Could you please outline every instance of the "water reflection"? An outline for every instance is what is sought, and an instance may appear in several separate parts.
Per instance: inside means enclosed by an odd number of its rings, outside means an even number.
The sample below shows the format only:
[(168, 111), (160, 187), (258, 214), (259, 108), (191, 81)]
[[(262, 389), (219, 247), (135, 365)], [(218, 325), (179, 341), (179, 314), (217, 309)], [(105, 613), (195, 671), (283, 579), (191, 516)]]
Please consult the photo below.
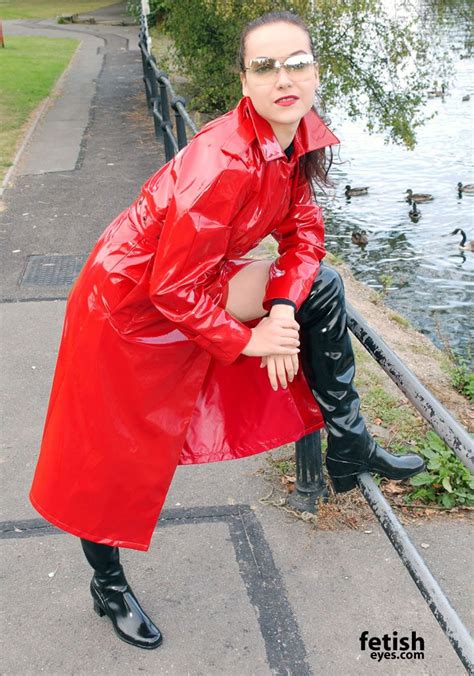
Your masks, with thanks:
[[(429, 99), (427, 113), (437, 111), (437, 115), (417, 132), (418, 142), (414, 150), (409, 151), (397, 146), (385, 144), (381, 135), (370, 135), (364, 131), (364, 123), (351, 120), (338, 110), (331, 110), (331, 126), (341, 140), (340, 159), (346, 164), (334, 166), (330, 173), (337, 187), (319, 198), (326, 214), (327, 249), (345, 259), (357, 278), (376, 289), (382, 288), (383, 275), (391, 278), (387, 303), (408, 317), (417, 328), (427, 334), (438, 345), (442, 344), (441, 336), (446, 336), (457, 353), (467, 355), (474, 344), (474, 253), (459, 250), (460, 235), (450, 235), (455, 228), (462, 228), (471, 240), (474, 235), (474, 194), (459, 194), (456, 183), (473, 183), (474, 58), (459, 58), (456, 64), (456, 80), (444, 97)], [(422, 218), (414, 223), (409, 216), (411, 205), (405, 200), (408, 187), (414, 191), (433, 194), (435, 200), (417, 205)], [(354, 229), (367, 231), (370, 240), (364, 248), (351, 243)], [(345, 198), (344, 191), (347, 183), (353, 187), (369, 186), (368, 195)], [(462, 100), (469, 93), (470, 100)]]

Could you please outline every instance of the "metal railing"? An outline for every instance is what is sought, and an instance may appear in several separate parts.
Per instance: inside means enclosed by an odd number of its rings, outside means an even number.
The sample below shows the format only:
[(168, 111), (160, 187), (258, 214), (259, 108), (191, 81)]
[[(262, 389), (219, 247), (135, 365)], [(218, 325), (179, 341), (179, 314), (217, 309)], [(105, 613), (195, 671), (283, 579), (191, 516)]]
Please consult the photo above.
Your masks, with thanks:
[[(381, 492), (368, 472), (358, 474), (357, 482), (364, 496), (428, 605), (469, 674), (474, 672), (474, 641), (408, 536)], [(387, 345), (367, 324), (355, 309), (347, 305), (348, 326), (353, 334), (385, 371), (421, 415), (470, 471), (474, 474), (474, 442), (468, 433), (420, 382)], [(142, 55), (145, 91), (149, 113), (153, 116), (156, 138), (164, 142), (166, 162), (170, 160), (187, 143), (186, 124), (194, 135), (198, 131), (185, 108), (185, 99), (176, 94), (166, 74), (157, 67), (155, 59), (151, 53), (151, 41), (149, 36), (146, 15), (142, 12), (140, 26), (139, 45)], [(327, 500), (329, 495), (323, 474), (320, 432), (314, 432), (295, 442), (296, 470), (295, 491), (288, 496), (288, 504), (301, 511), (315, 512), (317, 499)], [(175, 122), (173, 126), (171, 108), (174, 112)]]
[[(185, 107), (185, 99), (176, 94), (166, 74), (157, 67), (155, 59), (151, 52), (151, 39), (149, 35), (146, 17), (142, 12), (140, 22), (139, 45), (142, 57), (145, 91), (149, 113), (153, 116), (155, 136), (158, 140), (163, 140), (164, 144), (166, 161), (170, 160), (179, 150), (187, 144), (186, 124), (195, 135), (198, 130)], [(176, 136), (173, 127), (171, 109), (174, 111)]]

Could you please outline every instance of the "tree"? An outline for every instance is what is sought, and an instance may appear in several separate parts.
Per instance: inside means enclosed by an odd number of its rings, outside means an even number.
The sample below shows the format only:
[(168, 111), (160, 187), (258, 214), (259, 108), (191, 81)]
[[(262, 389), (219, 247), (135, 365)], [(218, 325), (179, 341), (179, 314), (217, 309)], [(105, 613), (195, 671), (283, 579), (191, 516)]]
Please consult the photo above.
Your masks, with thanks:
[[(240, 32), (246, 22), (268, 11), (283, 10), (296, 11), (308, 23), (316, 45), (321, 77), (320, 93), (324, 112), (338, 104), (354, 119), (364, 119), (369, 130), (383, 133), (386, 139), (413, 149), (416, 142), (416, 130), (435, 114), (427, 115), (425, 108), (429, 89), (442, 82), (448, 90), (453, 78), (455, 53), (446, 28), (454, 22), (458, 29), (458, 42), (456, 48), (472, 53), (472, 3), (468, 0), (448, 0), (417, 2), (410, 0), (398, 0), (390, 14), (383, 0), (189, 0), (185, 3), (161, 0), (161, 5), (165, 8), (163, 29), (173, 38), (179, 64), (194, 85), (190, 106), (217, 116), (232, 108), (241, 96), (236, 57)], [(465, 39), (459, 46), (459, 36)]]

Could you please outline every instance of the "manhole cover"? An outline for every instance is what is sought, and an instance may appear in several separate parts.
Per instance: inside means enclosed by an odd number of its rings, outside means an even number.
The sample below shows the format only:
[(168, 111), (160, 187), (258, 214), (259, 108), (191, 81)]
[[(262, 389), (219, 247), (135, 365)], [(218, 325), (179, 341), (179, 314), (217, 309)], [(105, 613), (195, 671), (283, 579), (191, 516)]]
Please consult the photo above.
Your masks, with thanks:
[(30, 255), (27, 260), (20, 286), (68, 286), (72, 284), (78, 275), (87, 258), (87, 255)]

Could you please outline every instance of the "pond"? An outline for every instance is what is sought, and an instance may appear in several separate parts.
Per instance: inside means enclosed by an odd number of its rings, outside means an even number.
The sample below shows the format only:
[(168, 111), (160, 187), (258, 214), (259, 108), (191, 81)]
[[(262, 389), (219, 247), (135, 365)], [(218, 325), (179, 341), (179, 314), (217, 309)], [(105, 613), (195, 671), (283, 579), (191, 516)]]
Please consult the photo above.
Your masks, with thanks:
[[(384, 141), (382, 136), (364, 131), (364, 122), (354, 122), (337, 110), (330, 110), (330, 127), (341, 141), (341, 146), (334, 146), (335, 161), (345, 163), (332, 166), (330, 175), (336, 187), (317, 197), (325, 212), (327, 250), (343, 258), (350, 266), (356, 278), (377, 290), (385, 289), (387, 304), (408, 318), (417, 329), (428, 335), (435, 344), (442, 346), (447, 342), (460, 355), (472, 360), (474, 333), (474, 252), (459, 250), (461, 236), (449, 234), (456, 228), (464, 229), (469, 240), (474, 238), (474, 194), (458, 194), (457, 183), (473, 183), (474, 58), (461, 58), (462, 52), (456, 52), (456, 78), (445, 97), (428, 99), (427, 114), (435, 110), (439, 113), (424, 126), (417, 129), (417, 144), (413, 151)], [(432, 193), (434, 200), (417, 205), (422, 218), (415, 224), (409, 217), (410, 204), (405, 199), (408, 187), (415, 192)], [(347, 199), (344, 193), (345, 184), (353, 186), (369, 186), (368, 194)], [(353, 244), (351, 236), (354, 229), (366, 230), (369, 240), (365, 248)], [(470, 94), (470, 100), (461, 100)]]

